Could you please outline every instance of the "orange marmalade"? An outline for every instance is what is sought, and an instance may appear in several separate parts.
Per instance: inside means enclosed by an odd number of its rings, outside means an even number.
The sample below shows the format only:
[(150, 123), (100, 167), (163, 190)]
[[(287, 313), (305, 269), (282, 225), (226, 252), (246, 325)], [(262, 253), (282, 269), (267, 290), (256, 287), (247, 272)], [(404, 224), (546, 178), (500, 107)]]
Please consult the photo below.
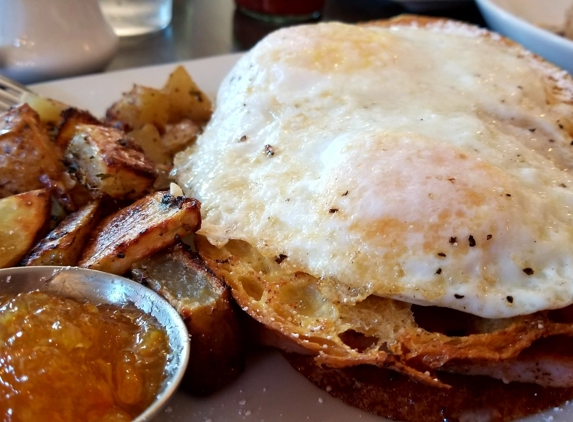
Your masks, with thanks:
[(84, 303), (42, 292), (33, 292), (14, 295), (0, 295), (0, 421), (7, 421), (122, 421), (129, 421), (144, 411), (153, 401), (164, 378), (164, 368), (169, 350), (167, 335), (153, 317), (133, 308)]

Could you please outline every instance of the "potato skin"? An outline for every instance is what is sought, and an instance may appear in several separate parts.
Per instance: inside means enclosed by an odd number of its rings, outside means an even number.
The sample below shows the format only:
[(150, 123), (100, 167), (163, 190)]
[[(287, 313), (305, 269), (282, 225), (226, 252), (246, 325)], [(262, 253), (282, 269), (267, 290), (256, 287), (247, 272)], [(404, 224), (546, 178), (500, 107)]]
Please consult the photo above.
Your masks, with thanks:
[(141, 148), (128, 138), (122, 131), (112, 128), (99, 125), (83, 124), (78, 124), (74, 135), (67, 149), (66, 161), (70, 168), (73, 168), (80, 183), (89, 189), (98, 191), (113, 198), (120, 199), (135, 200), (146, 194), (152, 186), (157, 176), (154, 164), (149, 157), (144, 154)]
[(211, 118), (212, 110), (212, 105), (210, 99), (201, 91), (192, 78), (183, 66), (178, 66), (170, 75), (162, 91), (168, 95), (169, 103), (170, 107), (169, 112), (169, 123), (175, 123), (185, 119), (189, 119), (196, 123), (203, 124), (207, 122)]
[(53, 265), (71, 266), (76, 265), (83, 249), (91, 233), (97, 224), (101, 213), (101, 201), (88, 204), (76, 212), (69, 215), (53, 230), (36, 245), (22, 261), (19, 265), (26, 266)]
[(107, 109), (105, 121), (128, 132), (142, 128), (146, 124), (153, 124), (162, 132), (164, 131), (169, 119), (169, 109), (170, 111), (169, 99), (166, 93), (156, 89), (139, 85), (134, 85), (131, 91), (123, 94), (123, 97)]
[(131, 278), (149, 287), (164, 297), (179, 313), (184, 320), (191, 337), (191, 355), (182, 386), (194, 395), (203, 395), (212, 393), (235, 379), (244, 370), (244, 354), (242, 337), (237, 314), (232, 301), (228, 287), (223, 284), (197, 255), (190, 251), (188, 245), (180, 243), (133, 265)]
[(51, 202), (50, 191), (46, 189), (39, 189), (0, 199), (0, 269), (16, 265), (29, 250), (37, 239), (47, 230), (50, 218)]
[(97, 125), (102, 125), (102, 123), (90, 113), (88, 111), (80, 110), (76, 108), (68, 108), (61, 112), (61, 119), (62, 121), (56, 137), (55, 142), (61, 150), (65, 151), (68, 147), (77, 130), (77, 126), (82, 124)]
[(39, 116), (29, 105), (25, 104), (10, 110), (0, 118), (0, 150), (2, 154), (0, 158), (0, 198), (42, 188), (54, 188), (61, 193), (65, 192), (64, 173), (65, 168), (62, 163), (63, 154), (49, 139), (48, 133)]
[(89, 240), (78, 265), (82, 267), (94, 269), (119, 275), (125, 274), (135, 262), (139, 261), (175, 243), (178, 239), (195, 232), (200, 226), (200, 204), (197, 200), (180, 196), (176, 197), (164, 191), (160, 191), (149, 195), (122, 209), (103, 220), (95, 231), (95, 235)]

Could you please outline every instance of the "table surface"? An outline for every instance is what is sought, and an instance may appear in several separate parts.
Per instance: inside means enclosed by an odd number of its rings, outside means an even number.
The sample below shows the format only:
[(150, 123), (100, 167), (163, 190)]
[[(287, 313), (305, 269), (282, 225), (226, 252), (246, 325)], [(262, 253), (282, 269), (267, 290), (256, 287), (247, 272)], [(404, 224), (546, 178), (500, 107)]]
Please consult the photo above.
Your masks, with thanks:
[[(233, 0), (173, 0), (173, 19), (169, 27), (162, 31), (146, 35), (121, 38), (119, 49), (114, 59), (104, 70), (108, 71), (167, 63), (238, 52), (247, 50), (263, 37), (279, 27), (256, 21), (236, 10)], [(320, 21), (340, 21), (349, 23), (386, 18), (408, 12), (405, 8), (389, 0), (326, 0), (326, 5)], [(473, 1), (451, 1), (452, 7), (423, 12), (433, 16), (440, 16), (467, 21), (478, 25), (485, 26), (482, 16)]]

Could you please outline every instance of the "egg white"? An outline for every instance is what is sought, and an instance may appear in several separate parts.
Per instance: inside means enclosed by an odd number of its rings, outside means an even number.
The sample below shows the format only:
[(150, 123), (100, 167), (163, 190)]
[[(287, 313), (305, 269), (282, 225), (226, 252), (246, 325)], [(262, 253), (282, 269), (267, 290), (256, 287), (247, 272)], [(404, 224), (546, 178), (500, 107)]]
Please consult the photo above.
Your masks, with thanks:
[(176, 180), (203, 203), (203, 233), (215, 243), (239, 238), (253, 244), (266, 256), (286, 255), (282, 265), (290, 271), (303, 271), (320, 278), (322, 291), (333, 301), (356, 302), (372, 294), (421, 304), (444, 306), (491, 318), (500, 318), (566, 306), (573, 302), (573, 230), (571, 214), (573, 184), (569, 172), (573, 162), (571, 140), (561, 124), (573, 115), (573, 105), (555, 99), (554, 84), (560, 84), (559, 95), (573, 96), (559, 71), (533, 64), (521, 48), (509, 46), (499, 39), (458, 31), (433, 31), (416, 27), (382, 28), (329, 23), (284, 29), (271, 34), (240, 60), (221, 86), (213, 119), (194, 146), (176, 157)]

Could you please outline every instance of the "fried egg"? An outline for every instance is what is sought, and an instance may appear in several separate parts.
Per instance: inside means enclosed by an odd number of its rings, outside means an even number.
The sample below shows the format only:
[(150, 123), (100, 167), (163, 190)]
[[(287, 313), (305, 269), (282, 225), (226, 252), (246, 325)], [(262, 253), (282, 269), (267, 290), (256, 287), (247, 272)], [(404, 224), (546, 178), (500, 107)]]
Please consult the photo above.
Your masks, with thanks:
[(448, 307), (488, 318), (504, 318), (573, 304), (573, 181), (570, 174), (573, 163), (573, 81), (566, 73), (538, 60), (519, 47), (490, 34), (455, 26), (434, 31), (411, 26), (386, 27), (325, 23), (287, 28), (270, 34), (241, 59), (221, 84), (213, 118), (194, 146), (176, 156), (174, 175), (186, 193), (202, 201), (202, 233), (216, 246), (233, 239), (245, 240), (265, 256), (278, 258), (288, 272), (304, 272), (320, 279), (321, 292), (331, 301), (353, 304), (373, 294), (416, 304)]

